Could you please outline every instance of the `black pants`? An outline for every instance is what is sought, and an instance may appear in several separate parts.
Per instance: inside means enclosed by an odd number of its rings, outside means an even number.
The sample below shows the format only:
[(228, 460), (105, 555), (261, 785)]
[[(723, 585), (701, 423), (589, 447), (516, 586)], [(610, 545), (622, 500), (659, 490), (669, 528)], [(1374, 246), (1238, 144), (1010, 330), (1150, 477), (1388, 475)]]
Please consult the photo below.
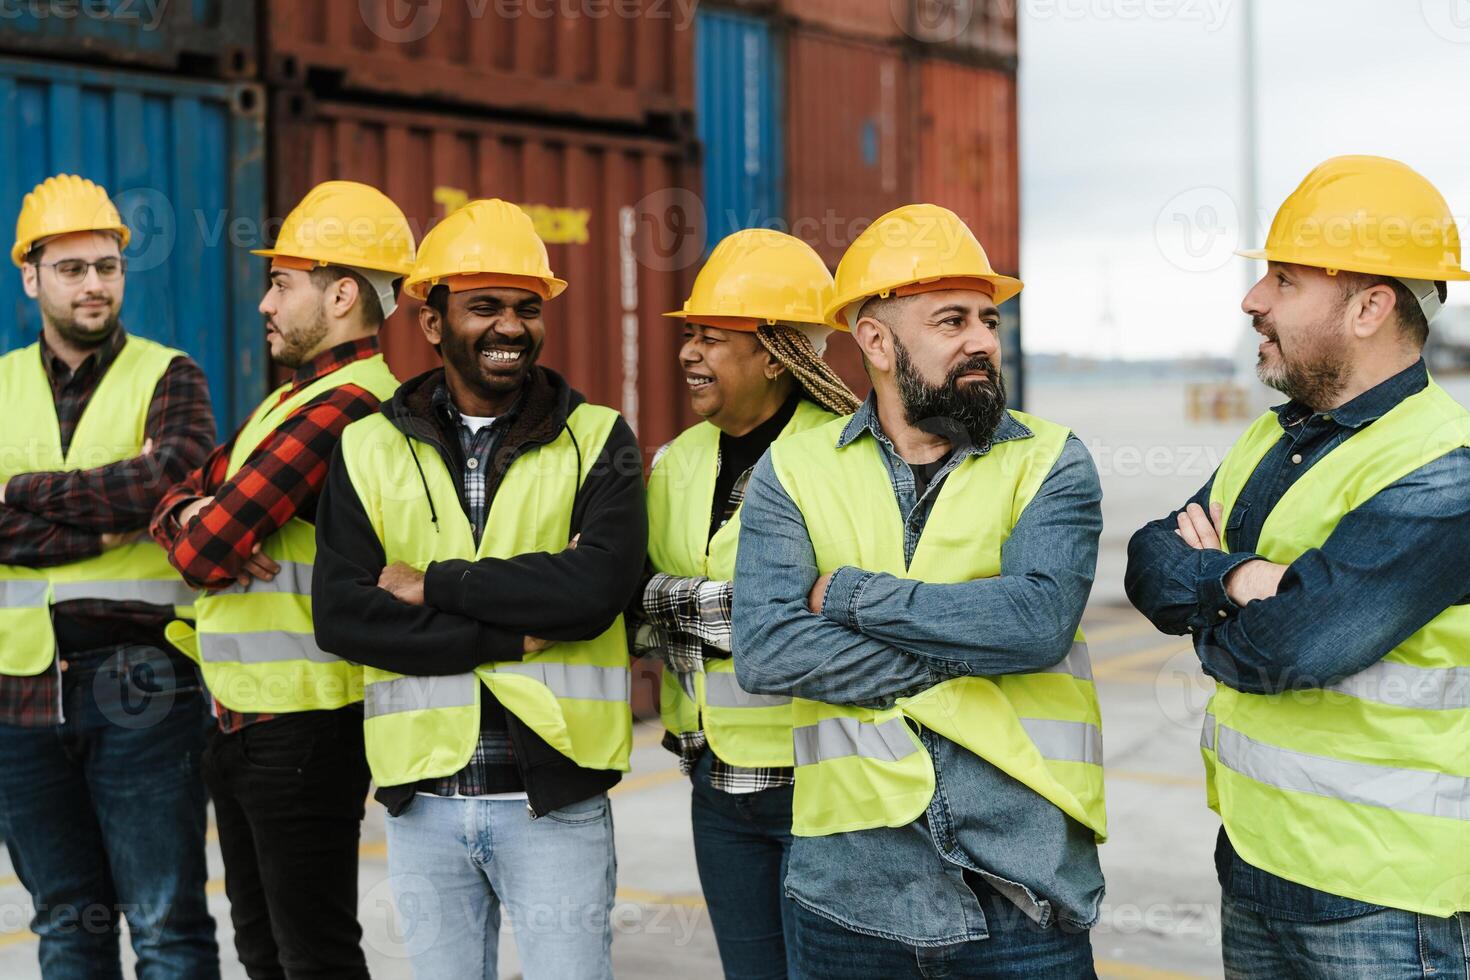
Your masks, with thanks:
[(362, 932), (357, 916), (358, 853), (361, 823), (370, 776), (364, 753), (361, 713), (347, 709), (283, 715), (230, 734), (213, 731), (203, 762), (204, 777), (214, 803), (238, 956), (251, 980), (356, 980), (369, 977), (361, 945)]

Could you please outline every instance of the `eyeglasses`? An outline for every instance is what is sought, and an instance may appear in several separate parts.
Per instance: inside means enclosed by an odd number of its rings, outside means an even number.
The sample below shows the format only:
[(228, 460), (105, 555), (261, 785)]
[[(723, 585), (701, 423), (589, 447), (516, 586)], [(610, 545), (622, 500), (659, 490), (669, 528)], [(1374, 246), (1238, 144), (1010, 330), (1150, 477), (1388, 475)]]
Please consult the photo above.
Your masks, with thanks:
[(91, 263), (80, 259), (65, 259), (48, 263), (35, 263), (39, 266), (51, 268), (59, 281), (69, 285), (79, 284), (85, 280), (90, 269), (95, 268), (101, 281), (107, 282), (116, 281), (124, 275), (127, 260), (117, 257), (107, 257)]

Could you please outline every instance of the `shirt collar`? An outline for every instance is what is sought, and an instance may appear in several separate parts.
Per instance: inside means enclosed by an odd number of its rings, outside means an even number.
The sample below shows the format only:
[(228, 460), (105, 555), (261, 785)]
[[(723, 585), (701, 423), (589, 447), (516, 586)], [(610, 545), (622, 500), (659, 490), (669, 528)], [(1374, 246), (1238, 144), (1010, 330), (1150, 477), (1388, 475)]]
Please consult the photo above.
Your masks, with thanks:
[(116, 358), (126, 343), (127, 335), (120, 324), (102, 344), (87, 354), (74, 371), (52, 350), (45, 338), (44, 331), (41, 333), (39, 342), (43, 363), (49, 377), (54, 381), (62, 381), (69, 380), (89, 369), (100, 377)]
[[(871, 392), (845, 427), (837, 443), (837, 448), (844, 448), (866, 432), (891, 449), (893, 444), (882, 429), (877, 410), (876, 392)], [(1011, 412), (1007, 411), (988, 443), (967, 446), (967, 455), (985, 455), (994, 444), (1033, 437), (1032, 431), (1017, 419)]]
[(297, 390), (351, 363), (377, 355), (381, 351), (377, 334), (339, 344), (318, 355), (310, 361), (296, 369), (292, 377), (292, 391)]
[[(1421, 357), (1414, 364), (1335, 409), (1319, 414), (1322, 418), (1347, 428), (1356, 429), (1382, 417), (1407, 398), (1423, 390), (1428, 386), (1429, 378), (1425, 363)], [(1317, 414), (1307, 406), (1295, 401), (1272, 407), (1283, 427), (1296, 424)]]
[[(454, 403), (446, 382), (441, 379), (435, 388), (431, 398), (431, 405), (434, 411), (439, 414), (442, 420), (457, 427), (464, 425), (462, 414)], [(523, 396), (517, 398), (510, 408), (496, 417), (492, 425), (499, 428), (519, 414), (524, 400)]]

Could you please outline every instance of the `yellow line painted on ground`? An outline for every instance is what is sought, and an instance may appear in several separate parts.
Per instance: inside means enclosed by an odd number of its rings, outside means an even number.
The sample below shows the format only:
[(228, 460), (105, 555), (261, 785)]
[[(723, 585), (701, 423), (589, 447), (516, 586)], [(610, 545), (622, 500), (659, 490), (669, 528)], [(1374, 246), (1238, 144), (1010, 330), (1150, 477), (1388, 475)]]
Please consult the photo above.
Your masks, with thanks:
[(686, 778), (676, 765), (673, 767), (626, 778), (609, 791), (609, 796), (619, 795), (643, 790), (653, 786)]
[(1141, 665), (1152, 664), (1156, 665), (1173, 654), (1187, 650), (1189, 641), (1185, 638), (1174, 638), (1169, 642), (1150, 647), (1142, 650), (1107, 659), (1093, 665), (1093, 676), (1109, 676)]
[(19, 880), (17, 876), (11, 875), (12, 876), (0, 877), (0, 888), (7, 887), (14, 885), (19, 884)]
[(616, 892), (616, 898), (622, 901), (644, 905), (665, 905), (701, 909), (707, 907), (702, 895), (659, 893), (640, 889), (620, 887)]
[(1200, 777), (1186, 776), (1163, 773), (1114, 769), (1105, 767), (1104, 771), (1105, 779), (1120, 779), (1125, 781), (1140, 782), (1158, 785), (1178, 786), (1193, 788), (1203, 788), (1206, 782)]
[(1090, 646), (1095, 644), (1147, 634), (1155, 631), (1154, 625), (1140, 616), (1125, 622), (1108, 624), (1089, 630), (1084, 623), (1084, 632)]
[(1102, 978), (1120, 978), (1120, 980), (1196, 980), (1204, 975), (1157, 969), (1119, 961), (1095, 959), (1094, 965)]
[(633, 747), (638, 748), (660, 744), (664, 734), (664, 730), (661, 725), (638, 725), (637, 728), (642, 729), (633, 738)]

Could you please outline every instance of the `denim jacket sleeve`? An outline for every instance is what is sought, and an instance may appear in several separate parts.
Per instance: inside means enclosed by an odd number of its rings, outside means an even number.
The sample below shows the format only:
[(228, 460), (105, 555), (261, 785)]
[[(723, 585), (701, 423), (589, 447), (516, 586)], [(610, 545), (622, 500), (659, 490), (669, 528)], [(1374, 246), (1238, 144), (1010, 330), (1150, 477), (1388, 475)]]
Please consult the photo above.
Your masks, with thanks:
[(1470, 497), (1465, 476), (1470, 472), (1470, 449), (1460, 449), (1423, 467), (1384, 490), (1345, 516), (1321, 548), (1309, 550), (1291, 563), (1274, 597), (1249, 603), (1236, 614), (1197, 632), (1194, 646), (1206, 672), (1228, 686), (1249, 693), (1276, 693), (1290, 689), (1326, 687), (1369, 667), (1450, 606), (1470, 601)]
[(1261, 556), (1248, 552), (1227, 553), (1216, 550), (1192, 548), (1177, 533), (1177, 516), (1192, 502), (1208, 512), (1213, 477), (1186, 504), (1166, 517), (1147, 524), (1133, 535), (1129, 543), (1124, 585), (1129, 601), (1162, 632), (1179, 636), (1202, 629), (1238, 610), (1226, 594), (1224, 579), (1236, 566)]
[(809, 612), (806, 599), (819, 574), (804, 518), (774, 473), (768, 453), (758, 464), (750, 480), (742, 507), (733, 607), (733, 652), (736, 675), (741, 687), (752, 693), (797, 696), (829, 703), (887, 707), (896, 697), (919, 692), (947, 678), (899, 649)]
[(953, 584), (933, 584), (844, 566), (833, 575), (823, 606), (823, 616), (875, 640), (894, 645), (945, 675), (994, 675), (1040, 671), (1062, 660), (1070, 649), (1093, 583), (1102, 524), (1100, 483), (1091, 456), (1075, 436), (1068, 439), (1059, 458), (1003, 545), (1000, 576)]

